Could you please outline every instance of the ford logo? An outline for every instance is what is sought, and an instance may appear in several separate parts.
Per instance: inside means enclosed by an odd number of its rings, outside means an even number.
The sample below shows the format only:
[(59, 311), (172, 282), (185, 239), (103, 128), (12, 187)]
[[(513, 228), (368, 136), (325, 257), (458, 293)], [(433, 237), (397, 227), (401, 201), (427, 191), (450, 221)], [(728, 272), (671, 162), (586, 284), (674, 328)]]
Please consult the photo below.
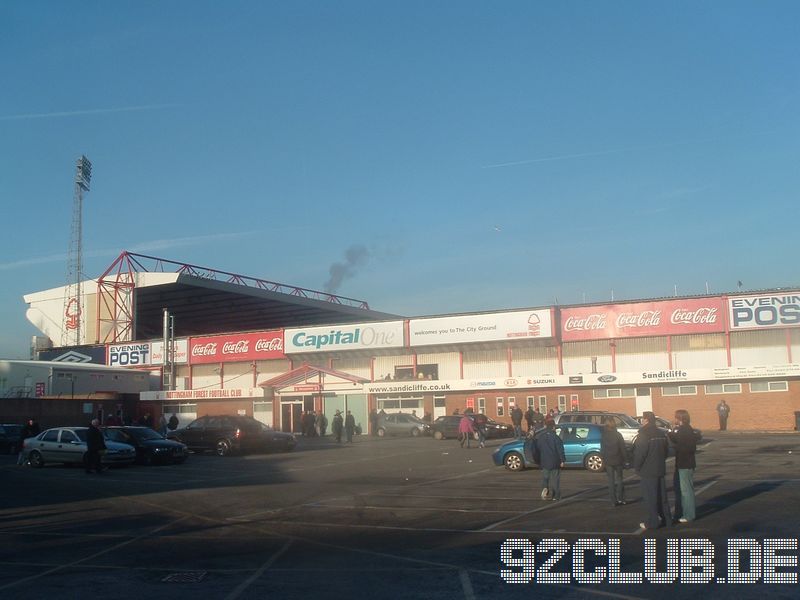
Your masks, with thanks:
[(612, 375), (604, 375), (599, 377), (598, 376), (598, 381), (606, 383), (609, 382), (613, 382), (617, 380), (616, 376)]

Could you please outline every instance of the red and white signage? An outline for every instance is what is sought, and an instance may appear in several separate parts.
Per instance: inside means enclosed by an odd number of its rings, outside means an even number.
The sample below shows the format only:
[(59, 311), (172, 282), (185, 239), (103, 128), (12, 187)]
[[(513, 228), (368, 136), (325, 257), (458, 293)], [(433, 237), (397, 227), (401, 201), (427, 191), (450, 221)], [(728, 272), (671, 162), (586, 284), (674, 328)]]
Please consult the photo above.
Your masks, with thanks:
[(703, 298), (655, 302), (567, 308), (561, 309), (561, 329), (562, 341), (575, 341), (645, 336), (679, 335), (724, 332), (723, 312), (724, 308), (722, 298)]
[(205, 337), (195, 337), (190, 339), (190, 364), (200, 364), (257, 360), (279, 359), (286, 358), (283, 349), (283, 330)]

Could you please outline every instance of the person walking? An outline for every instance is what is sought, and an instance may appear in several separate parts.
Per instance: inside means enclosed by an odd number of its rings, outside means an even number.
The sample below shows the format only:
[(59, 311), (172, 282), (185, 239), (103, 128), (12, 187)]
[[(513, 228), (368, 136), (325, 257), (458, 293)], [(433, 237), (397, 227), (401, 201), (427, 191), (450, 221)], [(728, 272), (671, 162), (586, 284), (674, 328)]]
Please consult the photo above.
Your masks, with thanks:
[(728, 417), (730, 413), (730, 407), (723, 398), (718, 404), (716, 408), (718, 414), (719, 420), (719, 431), (727, 431), (727, 425)]
[(532, 432), (534, 425), (535, 414), (532, 406), (529, 406), (526, 411), (524, 416), (527, 426), (527, 432), (530, 433)]
[(177, 415), (173, 411), (173, 413), (169, 419), (167, 424), (168, 428), (170, 431), (174, 431), (178, 428), (179, 422)]
[(601, 452), (603, 463), (608, 479), (609, 493), (612, 504), (618, 506), (627, 504), (624, 491), (623, 470), (624, 466), (627, 462), (627, 451), (623, 437), (617, 430), (615, 421), (613, 417), (605, 417), (601, 440)]
[(468, 449), (470, 448), (471, 439), (475, 432), (473, 420), (466, 414), (461, 417), (459, 424), (459, 439), (461, 447), (463, 448), (465, 443)]
[(337, 443), (341, 443), (342, 434), (343, 430), (343, 419), (340, 410), (336, 410), (335, 414), (332, 421), (332, 432), (334, 436)]
[(511, 412), (511, 416), (512, 422), (514, 429), (514, 435), (516, 439), (522, 437), (522, 430), (521, 425), (523, 418), (523, 411), (516, 405)]
[(475, 429), (478, 434), (479, 448), (485, 448), (486, 431), (486, 427), (488, 422), (488, 419), (485, 414), (481, 413), (474, 416), (474, 423)]
[(668, 441), (665, 433), (657, 427), (654, 413), (646, 410), (643, 414), (643, 425), (640, 429), (634, 445), (634, 467), (641, 480), (641, 488), (646, 514), (645, 520), (639, 524), (642, 529), (655, 529), (659, 527), (662, 521), (667, 526), (671, 525), (670, 507), (668, 502), (665, 482), (666, 466), (666, 460), (668, 452)]
[(545, 423), (545, 431), (538, 435), (535, 442), (540, 460), (540, 465), (542, 472), (542, 487), (541, 496), (542, 500), (550, 500), (557, 501), (561, 499), (560, 484), (560, 476), (561, 470), (565, 465), (566, 460), (563, 441), (557, 434), (555, 430), (555, 422), (549, 418)]
[(370, 436), (377, 436), (379, 416), (377, 411), (374, 407), (370, 412), (369, 416), (370, 430)]
[(99, 419), (93, 419), (87, 431), (87, 437), (86, 441), (87, 447), (87, 451), (85, 457), (85, 469), (86, 473), (91, 473), (93, 469), (99, 475), (103, 470), (101, 462), (101, 455), (106, 449), (103, 434), (99, 428)]
[(353, 437), (356, 427), (354, 416), (352, 415), (350, 410), (347, 410), (344, 426), (346, 434), (347, 443), (353, 443)]
[(20, 432), (20, 444), (17, 465), (23, 465), (25, 462), (23, 458), (23, 446), (25, 439), (38, 436), (41, 431), (39, 424), (33, 418), (29, 418), (26, 423), (22, 428)]
[(697, 434), (691, 426), (689, 412), (683, 409), (675, 411), (675, 429), (667, 434), (675, 449), (675, 468), (674, 487), (676, 499), (675, 506), (675, 516), (680, 523), (687, 523), (696, 519), (696, 508), (693, 477), (696, 465)]

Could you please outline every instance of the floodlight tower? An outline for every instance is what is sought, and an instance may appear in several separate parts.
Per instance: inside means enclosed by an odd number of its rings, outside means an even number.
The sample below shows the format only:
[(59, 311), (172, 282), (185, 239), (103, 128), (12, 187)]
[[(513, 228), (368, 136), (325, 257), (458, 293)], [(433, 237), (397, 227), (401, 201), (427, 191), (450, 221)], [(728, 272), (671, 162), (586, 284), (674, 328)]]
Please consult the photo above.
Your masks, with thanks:
[(83, 154), (77, 161), (74, 188), (73, 210), (70, 243), (67, 260), (67, 272), (63, 313), (64, 323), (62, 330), (62, 346), (80, 345), (82, 341), (81, 327), (83, 308), (81, 282), (83, 274), (82, 245), (82, 215), (83, 193), (89, 191), (92, 171), (92, 164)]

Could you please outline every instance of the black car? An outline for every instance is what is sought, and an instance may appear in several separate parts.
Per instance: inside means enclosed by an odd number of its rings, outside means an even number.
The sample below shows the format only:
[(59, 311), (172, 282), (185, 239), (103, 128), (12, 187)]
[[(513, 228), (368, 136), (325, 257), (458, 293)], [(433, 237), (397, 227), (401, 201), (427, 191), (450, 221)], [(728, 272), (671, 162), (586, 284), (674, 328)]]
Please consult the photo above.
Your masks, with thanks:
[(172, 463), (182, 463), (187, 459), (188, 449), (186, 445), (180, 442), (164, 438), (161, 434), (148, 427), (126, 426), (111, 426), (103, 428), (105, 437), (109, 440), (128, 444), (134, 447), (136, 451), (136, 462), (141, 464)]
[(18, 452), (22, 446), (22, 426), (18, 424), (2, 424), (0, 427), (0, 452), (14, 454)]
[[(447, 416), (440, 416), (434, 421), (431, 427), (431, 431), (435, 439), (440, 440), (447, 438), (457, 438), (459, 434), (459, 424), (463, 415), (451, 415)], [(504, 438), (513, 436), (513, 428), (507, 424), (499, 423), (487, 417), (486, 430), (486, 439)], [(475, 415), (467, 415), (472, 418)], [(474, 438), (477, 439), (477, 433)]]
[(295, 435), (276, 431), (251, 417), (245, 416), (219, 415), (200, 417), (185, 427), (168, 434), (170, 438), (183, 442), (192, 450), (201, 451), (213, 451), (221, 457), (234, 453), (245, 453), (255, 451), (291, 451), (296, 445)]

